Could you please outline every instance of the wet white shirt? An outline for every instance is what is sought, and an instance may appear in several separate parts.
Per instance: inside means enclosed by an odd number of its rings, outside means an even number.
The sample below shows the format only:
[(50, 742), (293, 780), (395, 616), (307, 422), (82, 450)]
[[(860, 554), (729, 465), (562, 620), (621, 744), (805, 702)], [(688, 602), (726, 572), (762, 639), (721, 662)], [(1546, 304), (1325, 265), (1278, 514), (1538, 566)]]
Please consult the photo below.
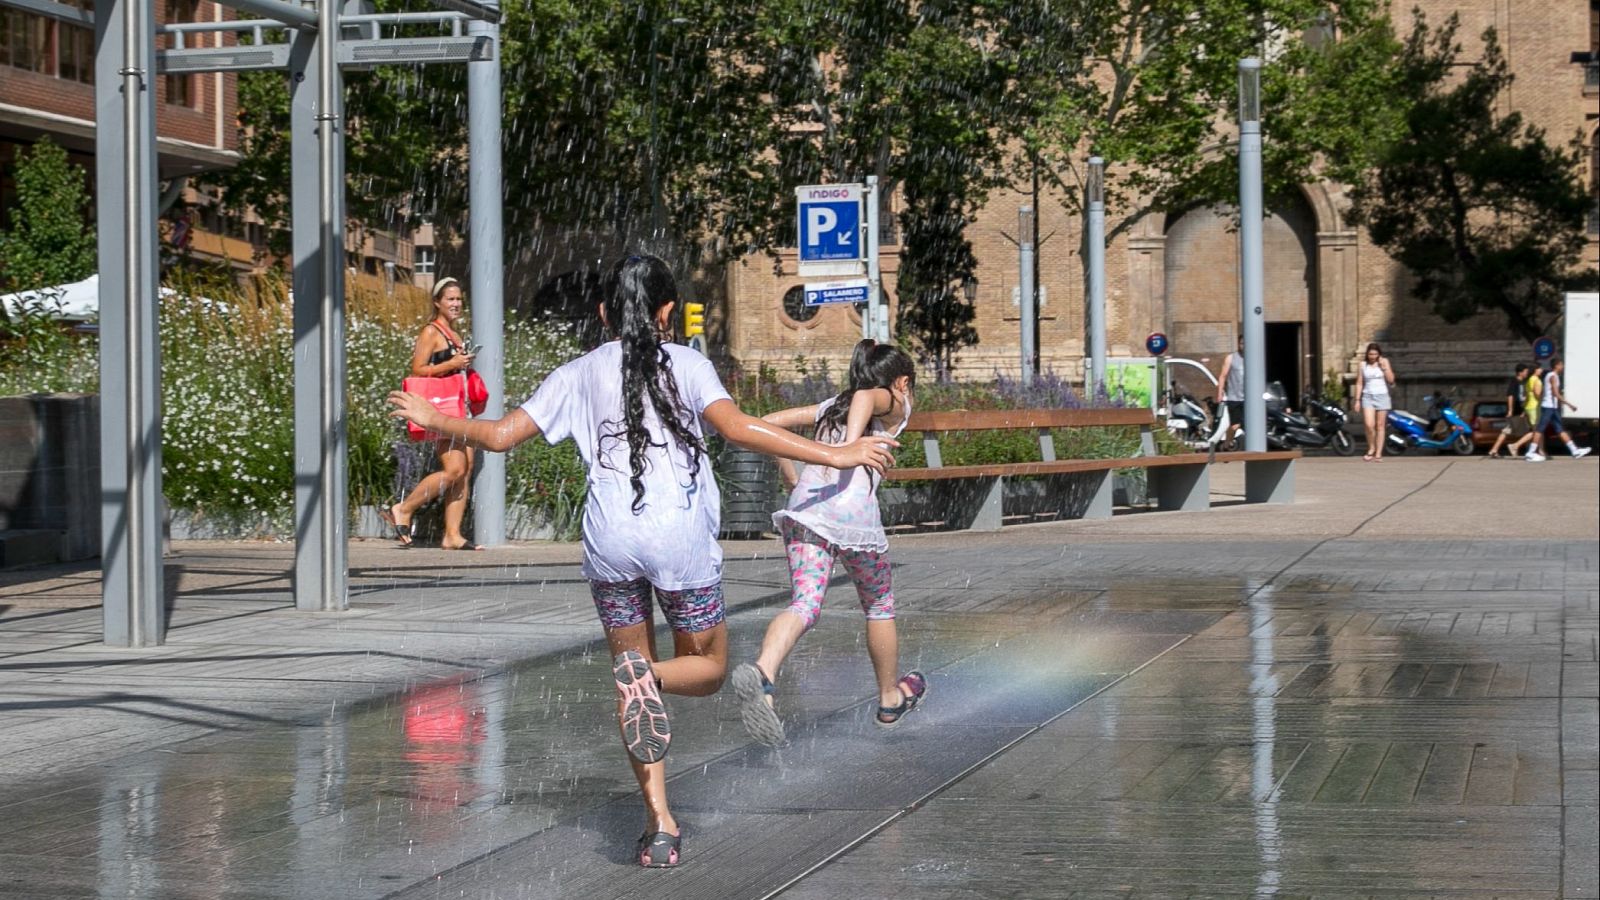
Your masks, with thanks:
[[(659, 589), (682, 590), (712, 586), (721, 580), (722, 552), (717, 540), (720, 525), (720, 496), (709, 457), (701, 456), (698, 474), (692, 476), (689, 456), (660, 424), (648, 397), (644, 402), (644, 422), (651, 435), (643, 478), (645, 493), (639, 514), (632, 511), (634, 497), (623, 416), (622, 349), (615, 340), (555, 370), (522, 406), (551, 445), (572, 437), (587, 468), (588, 495), (583, 524), (584, 551), (583, 576), (595, 581), (622, 582), (646, 578)], [(713, 430), (703, 420), (704, 410), (719, 400), (731, 399), (708, 359), (686, 346), (665, 344), (680, 396), (690, 415), (689, 430), (702, 437)]]

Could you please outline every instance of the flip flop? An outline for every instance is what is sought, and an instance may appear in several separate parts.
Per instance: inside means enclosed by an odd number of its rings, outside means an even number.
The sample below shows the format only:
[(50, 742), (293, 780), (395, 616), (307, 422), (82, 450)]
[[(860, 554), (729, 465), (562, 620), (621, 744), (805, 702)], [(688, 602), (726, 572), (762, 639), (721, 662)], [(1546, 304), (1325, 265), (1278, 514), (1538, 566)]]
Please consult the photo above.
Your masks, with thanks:
[(441, 547), (441, 549), (456, 551), (483, 551), (487, 549), (484, 546), (469, 542), (457, 547)]
[(380, 518), (394, 529), (397, 541), (405, 548), (411, 548), (413, 541), (412, 528), (410, 524), (402, 525), (397, 522), (390, 507), (382, 507), (379, 511)]

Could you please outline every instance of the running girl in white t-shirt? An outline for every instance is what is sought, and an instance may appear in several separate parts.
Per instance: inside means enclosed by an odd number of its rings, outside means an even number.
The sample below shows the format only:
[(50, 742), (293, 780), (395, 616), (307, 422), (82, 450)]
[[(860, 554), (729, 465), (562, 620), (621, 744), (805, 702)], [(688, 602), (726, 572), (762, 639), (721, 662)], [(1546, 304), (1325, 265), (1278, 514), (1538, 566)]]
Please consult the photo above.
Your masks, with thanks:
[[(787, 506), (772, 517), (785, 543), (791, 572), (792, 602), (769, 625), (757, 661), (737, 667), (732, 681), (741, 703), (741, 718), (753, 738), (770, 746), (781, 743), (785, 732), (773, 706), (774, 680), (786, 656), (819, 616), (835, 561), (841, 562), (854, 583), (866, 621), (867, 644), (879, 691), (876, 722), (891, 727), (922, 700), (927, 690), (927, 679), (917, 670), (898, 676), (898, 647), (887, 540), (877, 499), (880, 474), (864, 468), (809, 466), (797, 478), (790, 460), (778, 459), (786, 481), (793, 486)], [(766, 421), (792, 428), (814, 425), (817, 440), (839, 446), (867, 435), (895, 438), (904, 428), (910, 417), (915, 376), (913, 361), (899, 348), (865, 339), (857, 345), (850, 368), (848, 389), (821, 404), (768, 414)]]
[[(717, 542), (721, 503), (704, 444), (707, 425), (733, 444), (758, 452), (843, 468), (864, 466), (880, 472), (892, 463), (892, 438), (868, 437), (840, 447), (809, 441), (741, 412), (723, 388), (710, 362), (694, 350), (667, 341), (678, 292), (668, 266), (655, 256), (630, 256), (609, 271), (599, 314), (614, 340), (552, 372), (527, 402), (498, 420), (448, 418), (419, 396), (395, 391), (389, 398), (397, 416), (480, 449), (503, 452), (542, 433), (551, 444), (572, 437), (587, 468), (583, 567), (613, 655), (621, 732), (646, 805), (646, 829), (637, 846), (641, 864), (652, 868), (678, 865), (681, 849), (679, 826), (668, 808), (663, 760), (670, 740), (670, 724), (660, 691), (697, 697), (716, 693), (725, 678), (727, 649), (722, 588), (722, 551)], [(674, 634), (674, 658), (657, 662), (653, 647), (652, 592)]]

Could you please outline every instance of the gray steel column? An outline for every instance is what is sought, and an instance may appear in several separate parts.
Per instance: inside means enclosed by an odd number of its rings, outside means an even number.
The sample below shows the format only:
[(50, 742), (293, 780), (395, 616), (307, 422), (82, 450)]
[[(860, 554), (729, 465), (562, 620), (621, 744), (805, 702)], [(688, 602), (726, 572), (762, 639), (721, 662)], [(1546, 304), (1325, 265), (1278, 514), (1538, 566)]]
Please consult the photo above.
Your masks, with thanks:
[(880, 229), (880, 216), (879, 179), (877, 175), (868, 175), (866, 179), (866, 228), (865, 247), (867, 258), (867, 273), (869, 284), (869, 297), (868, 314), (864, 323), (864, 336), (885, 344), (890, 340), (887, 309), (883, 299), (879, 243)]
[(101, 294), (100, 335), (103, 604), (103, 642), (112, 646), (139, 647), (159, 645), (165, 640), (161, 516), (159, 355), (157, 309), (159, 278), (156, 209), (156, 149), (154, 113), (155, 36), (151, 5), (141, 0), (102, 0), (96, 11), (96, 142), (98, 262)]
[[(474, 366), (489, 389), (489, 400), (483, 416), (497, 419), (505, 410), (503, 330), (503, 204), (499, 24), (475, 19), (466, 25), (469, 36), (487, 36), (495, 46), (490, 60), (468, 62), (470, 272), (472, 333), (479, 347)], [(503, 545), (506, 539), (505, 514), (506, 468), (504, 453), (480, 453), (472, 498), (474, 541), (487, 546)]]
[(1019, 210), (1019, 280), (1021, 331), (1021, 380), (1024, 387), (1032, 384), (1034, 372), (1035, 337), (1034, 259), (1033, 226), (1034, 209), (1029, 205), (1023, 205)]
[(294, 589), (297, 609), (308, 611), (347, 609), (345, 450), (343, 336), (343, 178), (342, 81), (334, 56), (336, 3), (326, 0), (318, 8), (326, 24), (315, 32), (304, 30), (294, 33), (290, 64), (294, 311), (296, 534)]
[(1263, 212), (1259, 86), (1261, 60), (1246, 57), (1238, 62), (1240, 94), (1240, 144), (1239, 148), (1240, 194), (1241, 321), (1244, 339), (1245, 383), (1245, 450), (1266, 451), (1265, 362), (1263, 235)]
[(1105, 218), (1104, 195), (1104, 160), (1100, 157), (1091, 157), (1088, 162), (1088, 183), (1087, 187), (1088, 211), (1086, 234), (1088, 254), (1088, 313), (1087, 317), (1090, 365), (1086, 386), (1086, 395), (1091, 398), (1098, 397), (1103, 388), (1106, 355), (1105, 288)]

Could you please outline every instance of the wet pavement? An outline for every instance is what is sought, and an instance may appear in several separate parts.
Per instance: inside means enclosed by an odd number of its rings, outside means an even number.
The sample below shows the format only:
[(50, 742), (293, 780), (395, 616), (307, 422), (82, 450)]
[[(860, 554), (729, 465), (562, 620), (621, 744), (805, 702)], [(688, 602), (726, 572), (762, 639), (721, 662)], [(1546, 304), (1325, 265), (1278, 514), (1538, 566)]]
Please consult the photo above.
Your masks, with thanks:
[[(263, 574), (199, 586), (178, 605), (170, 647), (139, 660), (60, 637), (95, 611), (16, 606), (0, 612), (0, 896), (37, 898), (850, 897), (1596, 897), (1598, 545), (1588, 533), (1452, 537), (1450, 523), (1397, 535), (1371, 512), (1339, 506), (1344, 466), (1301, 475), (1306, 509), (1122, 516), (1096, 537), (1081, 522), (1012, 528), (997, 534), (899, 537), (893, 549), (904, 661), (930, 675), (929, 701), (892, 731), (871, 723), (872, 683), (852, 590), (844, 585), (781, 675), (778, 702), (792, 741), (775, 751), (746, 739), (731, 696), (673, 700), (672, 798), (686, 832), (683, 868), (643, 872), (630, 863), (642, 816), (614, 729), (608, 664), (566, 548), (539, 548), (458, 568), (455, 555), (404, 555), (362, 568), (353, 614), (308, 620), (282, 610), (281, 587)], [(787, 581), (775, 544), (730, 550), (733, 659), (749, 659)], [(1383, 515), (1420, 519), (1458, 469), (1443, 463), (1382, 476), (1407, 481)], [(1573, 463), (1548, 490), (1568, 489), (1575, 522), (1595, 521), (1595, 466)], [(297, 629), (326, 656), (269, 653)], [(241, 571), (209, 546), (186, 556), (193, 566)], [(119, 702), (84, 704), (86, 683)], [(262, 697), (263, 683), (282, 685), (278, 704)]]

